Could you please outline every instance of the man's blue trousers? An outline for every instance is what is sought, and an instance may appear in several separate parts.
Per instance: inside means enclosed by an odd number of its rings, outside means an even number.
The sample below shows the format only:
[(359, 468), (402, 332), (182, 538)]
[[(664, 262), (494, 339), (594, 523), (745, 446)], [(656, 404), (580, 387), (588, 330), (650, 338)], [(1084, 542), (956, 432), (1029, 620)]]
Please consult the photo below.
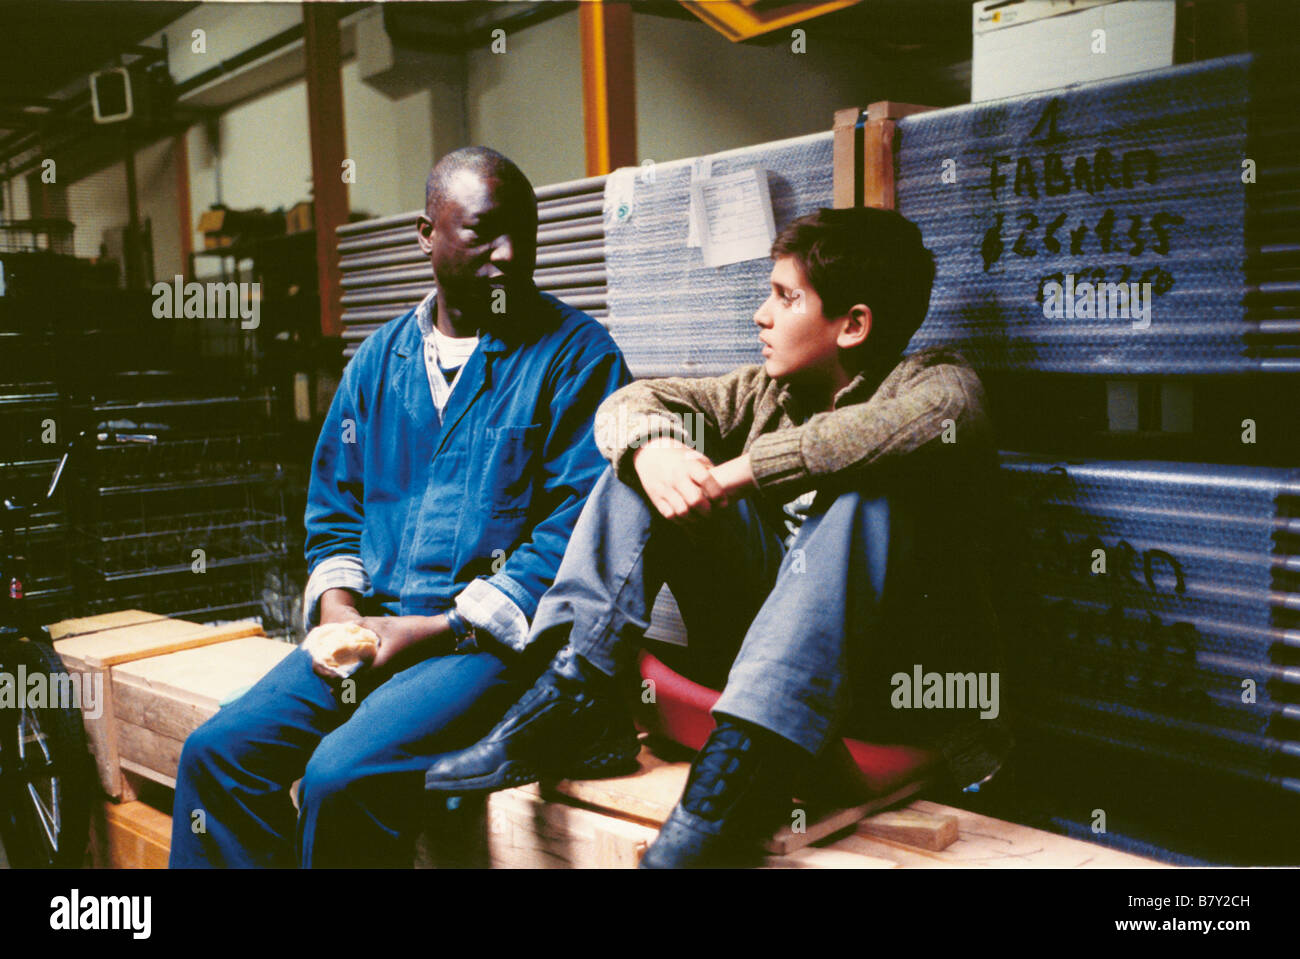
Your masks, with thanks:
[[(353, 867), (410, 866), (424, 811), (423, 776), (435, 755), (475, 743), (527, 688), (533, 676), (485, 651), (433, 657), (397, 673), (373, 690), (366, 690), (358, 673), (357, 705), (345, 703), (311, 668), (310, 655), (297, 648), (248, 692), (222, 709), (185, 741), (174, 795), (171, 867)], [(288, 788), (301, 777), (296, 811)]]

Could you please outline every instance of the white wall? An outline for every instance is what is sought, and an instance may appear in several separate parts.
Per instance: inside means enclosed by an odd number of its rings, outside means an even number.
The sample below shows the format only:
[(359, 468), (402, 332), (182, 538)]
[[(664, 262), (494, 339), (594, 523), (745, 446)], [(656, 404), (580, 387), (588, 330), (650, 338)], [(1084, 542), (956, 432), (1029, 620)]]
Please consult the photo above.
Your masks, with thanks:
[[(171, 140), (164, 140), (138, 151), (134, 157), (140, 222), (150, 221), (153, 244), (153, 264), (156, 277), (168, 278), (182, 271), (174, 148)], [(102, 243), (107, 242), (113, 255), (118, 256), (117, 239), (108, 234), (127, 225), (129, 218), (128, 211), (125, 163), (119, 162), (68, 186), (69, 217), (75, 225), (74, 241), (75, 255), (85, 258), (98, 257)]]
[(666, 161), (828, 130), (836, 109), (883, 99), (907, 100), (902, 91), (916, 86), (888, 75), (848, 43), (817, 33), (814, 20), (806, 25), (806, 53), (793, 53), (789, 32), (768, 47), (733, 43), (701, 22), (667, 19), (638, 12), (634, 17), (635, 76), (639, 158)]
[[(175, 82), (181, 83), (209, 69), (255, 45), (302, 22), (301, 7), (298, 3), (202, 3), (145, 41), (144, 45), (161, 46), (160, 38), (166, 36), (169, 70)], [(192, 32), (196, 29), (204, 29), (206, 53), (194, 53)]]
[[(261, 207), (270, 210), (281, 206), (288, 207), (308, 197), (311, 180), (310, 144), (305, 81), (299, 81), (233, 107), (222, 114), (219, 123), (220, 179), (223, 203), (233, 208)], [(209, 153), (206, 161), (212, 165), (218, 160)], [(204, 208), (196, 206), (196, 214)]]
[(79, 258), (98, 257), (106, 231), (126, 225), (128, 221), (126, 198), (127, 194), (124, 163), (119, 162), (68, 186), (69, 217), (75, 225), (74, 241), (75, 253)]
[(179, 218), (177, 173), (174, 142), (168, 138), (136, 153), (136, 177), (141, 220), (150, 219), (153, 242), (153, 259), (155, 275), (160, 278), (169, 278), (184, 271), (180, 245), (181, 224)]
[(488, 47), (467, 54), (468, 80), (466, 102), (470, 142), (496, 148), (516, 162), (535, 185), (585, 177), (579, 21), (577, 11), (571, 11), (515, 34), (506, 35), (506, 53), (494, 55)]
[(422, 207), (424, 181), (432, 161), (432, 136), (433, 114), (431, 92), (425, 89), (393, 101), (361, 80), (357, 62), (354, 58), (342, 67), (346, 156), (356, 162), (356, 182), (349, 185), (351, 208), (378, 216), (404, 212)]
[(30, 218), (31, 214), (27, 181), (25, 176), (15, 176), (3, 182), (5, 206), (5, 218), (12, 220)]
[[(342, 68), (346, 156), (356, 161), (356, 183), (349, 186), (351, 207), (377, 217), (419, 208), (427, 169), (438, 156), (465, 143), (485, 143), (513, 158), (537, 185), (585, 176), (579, 17), (573, 10), (507, 37), (505, 54), (494, 54), (487, 47), (467, 52), (463, 64), (430, 72), (426, 87), (394, 100), (361, 81), (355, 57)], [(634, 17), (635, 80), (638, 121), (638, 158), (665, 161), (828, 129), (834, 109), (882, 98), (931, 103), (936, 79), (917, 71), (887, 70), (863, 57), (852, 44), (809, 27), (806, 54), (792, 53), (787, 37), (771, 46), (734, 45), (702, 23), (636, 13)], [(215, 122), (220, 159), (201, 125), (188, 131), (191, 208), (194, 220), (219, 197), (230, 207), (286, 208), (310, 196), (311, 169), (305, 81), (298, 79), (226, 109)], [(167, 28), (174, 72), (181, 80), (301, 20), (297, 4), (204, 4)], [(156, 271), (169, 276), (181, 259), (171, 141), (140, 151), (136, 164), (142, 216), (152, 217)], [(104, 230), (126, 223), (125, 186), (120, 164), (73, 185), (68, 192), (79, 256), (97, 255)], [(208, 53), (201, 63), (181, 42), (195, 26), (208, 30)], [(14, 180), (15, 214), (22, 210), (26, 187)], [(193, 233), (193, 246), (202, 249), (202, 236)]]

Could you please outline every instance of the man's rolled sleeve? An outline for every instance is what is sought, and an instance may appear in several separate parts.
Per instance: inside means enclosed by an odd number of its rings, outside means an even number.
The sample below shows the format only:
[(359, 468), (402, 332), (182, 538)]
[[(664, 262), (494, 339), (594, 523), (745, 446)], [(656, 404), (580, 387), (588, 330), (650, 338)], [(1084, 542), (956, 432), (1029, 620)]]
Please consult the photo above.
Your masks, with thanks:
[(521, 589), (512, 581), (499, 575), (473, 580), (455, 599), (455, 607), (462, 617), (479, 631), (486, 633), (505, 646), (518, 652), (523, 652), (527, 645), (529, 630), (529, 620), (520, 607), (500, 586), (510, 584), (515, 591)]
[(342, 588), (364, 596), (370, 589), (370, 579), (359, 556), (340, 554), (325, 559), (318, 563), (311, 573), (305, 589), (303, 606), (304, 628), (310, 630), (319, 624), (319, 605), (322, 595), (329, 589)]

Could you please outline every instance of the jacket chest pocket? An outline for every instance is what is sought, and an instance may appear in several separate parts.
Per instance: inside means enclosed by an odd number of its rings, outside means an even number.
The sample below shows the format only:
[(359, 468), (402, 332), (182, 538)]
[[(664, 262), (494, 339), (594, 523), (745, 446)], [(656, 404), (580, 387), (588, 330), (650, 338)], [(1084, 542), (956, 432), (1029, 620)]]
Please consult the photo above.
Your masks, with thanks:
[(544, 434), (543, 423), (521, 426), (487, 427), (484, 431), (486, 450), (480, 481), (480, 501), (496, 516), (512, 516), (524, 514), (531, 506), (531, 495)]

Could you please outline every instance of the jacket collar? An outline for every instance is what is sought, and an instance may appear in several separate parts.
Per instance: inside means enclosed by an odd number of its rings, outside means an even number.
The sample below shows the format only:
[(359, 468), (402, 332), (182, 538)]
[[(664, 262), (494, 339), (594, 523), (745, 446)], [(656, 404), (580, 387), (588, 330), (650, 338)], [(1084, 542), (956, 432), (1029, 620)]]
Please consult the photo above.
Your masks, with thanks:
[[(414, 356), (422, 359), (422, 346), (424, 339), (432, 334), (437, 301), (437, 288), (435, 284), (418, 306), (412, 311), (415, 322), (409, 324), (394, 341), (393, 349), (400, 355), (408, 358)], [(478, 350), (488, 354), (504, 353), (510, 350), (510, 345), (493, 331), (480, 330)], [(541, 296), (533, 287), (534, 296)]]

